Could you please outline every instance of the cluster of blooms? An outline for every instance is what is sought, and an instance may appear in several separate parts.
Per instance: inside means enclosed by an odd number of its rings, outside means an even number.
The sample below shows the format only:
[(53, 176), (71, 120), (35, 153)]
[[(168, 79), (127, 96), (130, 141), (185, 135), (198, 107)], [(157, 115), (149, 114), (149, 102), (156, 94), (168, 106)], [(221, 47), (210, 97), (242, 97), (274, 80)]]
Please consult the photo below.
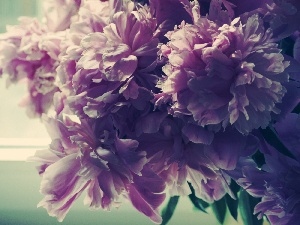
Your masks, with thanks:
[[(0, 36), (0, 72), (9, 75), (10, 81), (28, 80), (29, 96), (25, 103), (31, 115), (42, 116), (52, 141), (48, 149), (39, 151), (29, 160), (39, 162), (38, 170), (42, 178), (40, 191), (46, 197), (38, 204), (47, 209), (48, 213), (62, 221), (75, 200), (86, 190), (85, 204), (94, 209), (108, 209), (119, 204), (121, 197), (129, 200), (135, 208), (156, 223), (161, 223), (162, 219), (158, 210), (165, 198), (165, 194), (185, 196), (191, 194), (191, 185), (197, 197), (209, 203), (222, 199), (227, 194), (236, 198), (230, 187), (233, 180), (253, 196), (262, 199), (253, 212), (267, 216), (271, 224), (295, 224), (300, 218), (300, 188), (297, 182), (300, 178), (300, 123), (296, 108), (300, 101), (300, 43), (299, 32), (300, 2), (296, 0), (257, 0), (251, 1), (227, 0), (153, 0), (141, 2), (125, 0), (47, 0), (44, 5), (45, 13), (43, 22), (28, 18), (21, 18), (20, 25), (8, 27), (7, 32)], [(294, 44), (292, 54), (284, 53), (284, 48), (278, 45), (288, 38)], [(252, 157), (258, 150), (264, 162), (262, 166)], [(277, 148), (266, 134), (268, 130), (280, 144)]]

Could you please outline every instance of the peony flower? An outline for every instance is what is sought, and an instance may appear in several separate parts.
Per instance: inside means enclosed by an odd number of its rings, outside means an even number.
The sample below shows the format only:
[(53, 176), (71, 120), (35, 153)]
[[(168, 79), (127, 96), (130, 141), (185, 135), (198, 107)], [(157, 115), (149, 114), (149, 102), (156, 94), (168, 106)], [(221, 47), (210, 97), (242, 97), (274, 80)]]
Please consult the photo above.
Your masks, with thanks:
[(45, 196), (43, 200), (38, 204), (38, 207), (43, 207), (47, 210), (49, 215), (57, 217), (58, 221), (62, 222), (67, 213), (74, 202), (81, 194), (85, 189), (89, 187), (90, 183), (95, 180), (98, 172), (96, 168), (90, 167), (85, 168), (89, 173), (82, 175), (82, 169), (81, 163), (79, 158), (77, 158), (77, 154), (72, 154), (62, 158), (56, 162), (52, 164), (45, 170), (41, 183), (40, 192)]
[(167, 0), (163, 1), (157, 0), (151, 0), (150, 3), (150, 7), (153, 12), (156, 19), (157, 23), (160, 27), (158, 29), (162, 32), (158, 35), (160, 40), (166, 39), (162, 36), (168, 31), (173, 30), (174, 26), (178, 25), (179, 24), (183, 21), (190, 22), (192, 22), (191, 18), (189, 14), (185, 9), (183, 6), (188, 2), (189, 5), (189, 0)]
[(47, 0), (42, 2), (44, 3), (42, 4), (44, 12), (44, 19), (47, 26), (49, 30), (50, 31), (54, 32), (63, 31), (69, 28), (72, 21), (73, 17), (75, 17), (77, 13), (81, 3), (81, 0)]
[[(60, 83), (60, 89), (67, 93), (71, 92), (76, 91), (79, 85), (76, 81), (76, 79), (73, 83), (72, 79), (76, 72), (76, 63), (80, 58), (83, 50), (80, 43), (83, 38), (90, 33), (103, 31), (103, 27), (107, 25), (110, 14), (110, 9), (108, 1), (100, 1), (96, 0), (92, 1), (83, 1), (77, 15), (77, 20), (72, 23), (69, 30), (66, 34), (66, 38), (63, 43), (63, 47), (60, 56), (60, 64), (57, 69), (59, 79)], [(84, 87), (86, 85), (80, 84)]]
[(10, 80), (14, 82), (26, 77), (32, 78), (34, 75), (36, 64), (45, 56), (45, 52), (39, 51), (39, 40), (42, 35), (46, 33), (46, 28), (42, 25), (35, 19), (27, 18), (24, 17), (19, 19), (21, 24), (14, 26), (7, 26), (7, 32), (1, 35), (0, 39), (3, 44), (3, 47), (1, 47), (1, 72), (10, 75)]
[(27, 81), (29, 94), (22, 100), (21, 105), (27, 108), (28, 115), (32, 117), (39, 116), (48, 111), (52, 104), (53, 94), (59, 90), (56, 84), (56, 68), (58, 65), (58, 56), (60, 52), (60, 44), (64, 36), (64, 32), (53, 33), (48, 31), (47, 27), (37, 21), (37, 20), (29, 18), (21, 18), (19, 25), (8, 27), (8, 31), (0, 36), (1, 42), (5, 44), (3, 46), (0, 50), (3, 57), (0, 61), (1, 72), (8, 75), (9, 81), (14, 83), (24, 79)]
[(231, 170), (235, 169), (239, 157), (251, 155), (256, 150), (257, 142), (255, 138), (251, 136), (243, 136), (234, 130), (224, 132), (220, 132), (213, 137), (212, 132), (207, 131), (198, 126), (191, 124), (185, 124), (179, 119), (166, 117), (166, 114), (162, 113), (154, 112), (140, 118), (136, 124), (137, 139), (139, 143), (138, 151), (145, 151), (155, 173), (159, 174), (166, 181), (171, 196), (177, 195), (181, 196), (185, 196), (191, 193), (188, 182), (193, 186), (196, 196), (208, 202), (212, 202), (221, 199), (227, 192), (233, 196), (229, 187), (230, 179), (222, 170)]
[(299, 1), (295, 0), (285, 0), (281, 1), (277, 0), (273, 0), (273, 3), (271, 4), (266, 5), (267, 9), (267, 11), (265, 17), (265, 21), (269, 22), (270, 26), (274, 32), (274, 37), (280, 40), (284, 38), (289, 36), (299, 29), (299, 24), (295, 21), (298, 21), (300, 17), (300, 5)]
[[(146, 215), (155, 222), (160, 223), (161, 219), (158, 209), (165, 197), (163, 193), (165, 186), (164, 182), (159, 176), (155, 174), (147, 164), (146, 153), (142, 151), (137, 151), (139, 142), (129, 138), (119, 138), (113, 120), (109, 117), (103, 118), (96, 120), (71, 120), (72, 117), (64, 116), (68, 106), (64, 106), (63, 111), (61, 111), (61, 104), (66, 104), (63, 96), (55, 95), (57, 114), (56, 118), (45, 118), (52, 141), (49, 150), (37, 152), (35, 156), (29, 160), (40, 162), (38, 169), (42, 176), (41, 191), (45, 196), (39, 205), (47, 209), (49, 215), (56, 216), (61, 222), (75, 200), (81, 195), (82, 191), (87, 190), (87, 196), (85, 199), (85, 204), (94, 209), (102, 208), (108, 210), (114, 205), (118, 205), (122, 196), (130, 200), (135, 208)], [(148, 186), (150, 182), (156, 183), (154, 186)]]
[(260, 170), (258, 169), (256, 164), (251, 160), (247, 159), (241, 159), (235, 171), (230, 171), (229, 173), (237, 182), (243, 188), (248, 192), (255, 197), (262, 198), (260, 202), (255, 206), (254, 211), (255, 214), (259, 213), (257, 217), (262, 218), (263, 214), (267, 216), (272, 225), (296, 224), (300, 217), (300, 189), (298, 182), (300, 172), (299, 155), (299, 139), (297, 130), (299, 130), (299, 115), (295, 114), (289, 114), (285, 120), (275, 124), (275, 128), (280, 139), (297, 158), (292, 159), (279, 153), (276, 149), (266, 143), (261, 143), (261, 148), (263, 148), (265, 153), (265, 163)]
[(194, 25), (182, 23), (178, 28), (167, 34), (169, 42), (161, 47), (161, 54), (168, 59), (168, 64), (162, 68), (166, 76), (159, 86), (165, 96), (171, 96), (169, 113), (178, 117), (190, 116), (199, 126), (220, 126), (227, 127), (229, 123), (242, 133), (246, 134), (260, 127), (265, 128), (272, 119), (272, 114), (280, 113), (277, 106), (282, 100), (286, 92), (284, 84), (288, 82), (288, 76), (286, 69), (289, 65), (271, 38), (271, 30), (263, 28), (263, 22), (258, 15), (253, 15), (244, 22), (237, 18), (230, 23), (220, 27), (212, 21), (196, 16)]
[[(276, 40), (280, 40), (289, 36), (294, 32), (299, 29), (299, 24), (295, 21), (298, 21), (300, 14), (300, 6), (299, 1), (295, 0), (254, 0), (245, 2), (236, 0), (210, 0), (210, 8), (214, 5), (217, 5), (218, 9), (219, 5), (223, 7), (221, 8), (225, 8), (230, 17), (231, 18), (240, 17), (247, 18), (256, 13), (261, 15), (266, 25), (271, 28), (273, 32), (273, 36)], [(211, 9), (209, 13), (213, 13)], [(216, 11), (220, 13), (220, 9)], [(201, 5), (201, 0), (199, 0)], [(216, 6), (212, 7), (215, 8)]]
[(270, 180), (266, 181), (265, 188), (265, 192), (260, 203), (257, 204), (254, 210), (254, 213), (260, 213), (259, 216), (260, 218), (264, 214), (268, 217), (271, 223), (275, 225), (288, 224), (295, 224), (300, 218), (300, 199), (299, 195), (300, 191), (298, 183), (299, 175), (300, 171), (299, 162), (279, 157), (280, 158), (276, 159), (267, 156), (266, 159), (267, 166), (263, 169), (271, 174)]
[(68, 99), (71, 107), (80, 117), (88, 116), (93, 118), (103, 116), (112, 111), (118, 110), (119, 108), (132, 102), (147, 101), (152, 97), (150, 90), (155, 89), (156, 76), (150, 73), (154, 68), (156, 64), (158, 39), (154, 37), (154, 33), (156, 26), (155, 19), (152, 18), (148, 7), (144, 6), (140, 6), (135, 11), (133, 2), (123, 2), (123, 3), (111, 1), (111, 4), (122, 4), (113, 10), (120, 9), (108, 20), (106, 2), (100, 3), (106, 6), (100, 11), (96, 11), (88, 12), (85, 8), (90, 6), (85, 4), (79, 12), (82, 19), (77, 23), (71, 26), (70, 35), (71, 38), (78, 34), (74, 40), (72, 45), (68, 47), (65, 54), (61, 54), (62, 64), (58, 69), (62, 83), (62, 87), (72, 94)]
[[(86, 189), (91, 186), (99, 173), (98, 168), (89, 162), (80, 158), (80, 149), (72, 143), (67, 127), (61, 121), (50, 118), (44, 117), (45, 123), (51, 138), (52, 138), (52, 142), (48, 150), (41, 150), (36, 152), (35, 156), (29, 158), (29, 161), (39, 162), (40, 164), (38, 167), (39, 172), (42, 176), (40, 191), (45, 196), (42, 201), (37, 205), (40, 207), (44, 207), (48, 212), (50, 216), (56, 216), (61, 223), (74, 202), (81, 194)], [(70, 120), (64, 121), (70, 125), (75, 124)]]
[(261, 170), (257, 169), (255, 163), (249, 163), (243, 162), (240, 167), (242, 172), (239, 176), (234, 175), (235, 180), (238, 176), (237, 182), (243, 188), (250, 194), (256, 197), (262, 198), (260, 202), (254, 207), (254, 214), (258, 213), (258, 218), (262, 218), (263, 215), (266, 215), (272, 225), (277, 225), (294, 224), (299, 220), (300, 210), (299, 186), (297, 181), (300, 171), (299, 162), (280, 155), (277, 156), (273, 155), (272, 156), (266, 155), (266, 163)]
[(77, 12), (81, 2), (80, 0), (72, 0), (68, 1), (60, 0), (48, 0), (43, 2), (45, 9), (45, 14), (44, 23), (41, 23), (35, 19), (22, 17), (19, 25), (7, 27), (7, 32), (0, 36), (1, 47), (0, 50), (0, 72), (4, 74), (8, 74), (10, 82), (17, 82), (22, 79), (27, 79), (28, 89), (29, 94), (22, 100), (21, 105), (27, 108), (27, 112), (30, 117), (40, 116), (48, 111), (52, 104), (53, 94), (59, 90), (56, 83), (56, 71), (59, 61), (58, 56), (61, 51), (61, 42), (65, 37), (65, 30), (69, 28), (71, 19)]

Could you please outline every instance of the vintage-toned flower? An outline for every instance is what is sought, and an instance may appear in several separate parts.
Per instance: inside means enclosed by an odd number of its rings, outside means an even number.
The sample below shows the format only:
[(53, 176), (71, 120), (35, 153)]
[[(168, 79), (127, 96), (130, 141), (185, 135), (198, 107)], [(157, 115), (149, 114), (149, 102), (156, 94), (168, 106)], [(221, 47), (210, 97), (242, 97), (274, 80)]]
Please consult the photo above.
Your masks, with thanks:
[(1, 34), (0, 39), (1, 44), (0, 51), (0, 68), (1, 74), (7, 74), (10, 82), (17, 82), (22, 79), (27, 79), (28, 89), (28, 95), (22, 101), (20, 105), (27, 108), (27, 112), (30, 117), (38, 117), (47, 112), (52, 105), (53, 95), (55, 92), (60, 91), (56, 83), (56, 69), (59, 63), (58, 55), (61, 53), (61, 43), (65, 36), (65, 31), (69, 28), (72, 19), (76, 15), (81, 2), (80, 0), (48, 0), (43, 2), (44, 10), (44, 21), (40, 22), (34, 18), (23, 17), (19, 19), (19, 24), (14, 26), (7, 26), (7, 33)]
[(272, 157), (266, 156), (266, 165), (263, 169), (270, 174), (269, 180), (265, 180), (265, 192), (260, 203), (257, 204), (254, 210), (254, 213), (260, 213), (259, 216), (260, 218), (264, 214), (268, 217), (272, 225), (291, 224), (295, 224), (300, 218), (300, 188), (298, 184), (300, 169), (299, 162), (294, 161), (284, 157), (280, 157), (276, 158), (273, 155)]
[(271, 28), (273, 32), (273, 38), (276, 38), (276, 40), (280, 40), (289, 36), (294, 32), (299, 29), (299, 23), (295, 22), (298, 21), (300, 17), (300, 5), (299, 1), (295, 0), (257, 0), (249, 1), (245, 2), (237, 0), (210, 0), (210, 6), (214, 4), (222, 6), (227, 12), (231, 18), (240, 17), (246, 18), (258, 12), (262, 17), (266, 26)]
[(230, 175), (238, 182), (238, 184), (250, 194), (257, 198), (261, 198), (261, 202), (256, 205), (254, 209), (255, 214), (259, 213), (257, 218), (262, 218), (263, 215), (266, 215), (272, 225), (284, 225), (295, 224), (299, 220), (300, 210), (299, 186), (298, 183), (300, 168), (299, 162), (290, 158), (281, 155), (273, 154), (272, 156), (268, 155), (265, 155), (266, 163), (261, 170), (257, 168), (255, 163), (251, 160), (241, 160), (239, 167), (241, 172), (237, 175), (238, 173)]
[[(139, 6), (135, 7), (133, 3), (128, 1), (123, 2), (111, 1), (111, 4), (121, 4), (113, 10), (116, 12), (108, 18), (105, 13), (108, 8), (103, 6), (101, 11), (93, 11), (86, 15), (90, 20), (84, 20), (84, 15), (82, 21), (71, 26), (71, 38), (80, 30), (80, 36), (76, 36), (76, 43), (68, 47), (65, 55), (61, 55), (62, 59), (62, 63), (58, 70), (60, 75), (63, 86), (68, 88), (71, 94), (68, 98), (69, 104), (76, 114), (82, 117), (87, 116), (93, 118), (104, 116), (108, 113), (117, 110), (125, 105), (132, 104), (138, 105), (140, 101), (148, 102), (152, 95), (151, 91), (154, 90), (157, 78), (152, 72), (156, 65), (158, 39), (153, 36), (156, 28), (156, 21), (151, 15), (149, 7), (145, 6)], [(82, 10), (78, 11), (80, 15), (87, 12), (84, 4)], [(105, 1), (101, 4), (107, 5)]]
[(60, 53), (60, 44), (64, 36), (64, 32), (58, 32), (54, 33), (50, 32), (46, 26), (35, 19), (29, 18), (21, 18), (19, 25), (8, 27), (6, 33), (2, 34), (0, 38), (3, 45), (0, 51), (2, 58), (0, 61), (1, 73), (9, 75), (8, 76), (9, 81), (15, 83), (23, 79), (25, 79), (28, 86), (28, 94), (21, 103), (21, 105), (26, 107), (28, 115), (32, 117), (40, 116), (48, 111), (48, 110), (52, 105), (53, 94), (59, 90), (56, 84), (56, 69), (58, 65), (58, 56)]
[[(51, 138), (52, 142), (48, 150), (43, 150), (37, 151), (35, 155), (27, 160), (39, 163), (38, 169), (39, 173), (42, 177), (40, 192), (45, 195), (42, 201), (37, 205), (43, 207), (48, 211), (49, 215), (57, 217), (59, 221), (62, 221), (76, 199), (80, 196), (82, 192), (90, 186), (96, 178), (100, 171), (99, 171), (97, 167), (92, 164), (88, 161), (81, 158), (80, 148), (79, 148), (72, 142), (71, 137), (72, 133), (68, 131), (67, 127), (62, 121), (44, 116), (44, 120)], [(76, 124), (69, 119), (65, 121), (69, 126)]]
[(15, 26), (7, 26), (7, 32), (1, 35), (0, 39), (3, 44), (1, 48), (1, 72), (10, 75), (9, 79), (12, 81), (17, 81), (25, 77), (33, 77), (35, 72), (34, 67), (45, 55), (45, 53), (40, 51), (39, 46), (39, 40), (41, 36), (46, 33), (46, 28), (35, 19), (23, 17), (19, 19), (20, 24)]
[(286, 93), (286, 89), (283, 84), (287, 83), (289, 75), (285, 70), (289, 65), (272, 39), (272, 31), (264, 28), (262, 19), (256, 14), (244, 21), (237, 18), (228, 24), (219, 27), (214, 22), (207, 19), (198, 17), (194, 25), (182, 23), (177, 29), (166, 34), (170, 41), (161, 47), (161, 54), (168, 59), (168, 64), (162, 68), (166, 76), (159, 86), (164, 94), (172, 98), (170, 110), (171, 115), (180, 117), (189, 116), (200, 126), (220, 126), (227, 127), (229, 123), (242, 133), (246, 134), (259, 127), (267, 127), (272, 118), (272, 114), (280, 113), (277, 107)]
[(101, 208), (109, 210), (115, 204), (120, 202), (122, 196), (128, 198), (137, 209), (155, 222), (160, 223), (161, 219), (157, 209), (161, 204), (166, 196), (163, 193), (165, 188), (165, 184), (163, 180), (152, 171), (150, 167), (146, 165), (148, 161), (145, 152), (137, 150), (139, 143), (135, 140), (127, 138), (119, 138), (112, 119), (108, 117), (95, 120), (80, 120), (75, 122), (72, 117), (64, 116), (66, 111), (61, 111), (56, 118), (44, 118), (52, 141), (49, 150), (39, 151), (29, 160), (38, 162), (41, 164), (38, 168), (39, 172), (42, 176), (41, 191), (45, 196), (39, 205), (47, 209), (49, 215), (56, 216), (61, 222), (69, 210), (73, 203), (80, 195), (82, 191), (87, 190), (87, 196), (84, 203), (95, 209)]
[[(44, 173), (43, 173), (40, 190), (41, 194), (46, 195), (43, 199), (38, 205), (39, 207), (43, 207), (47, 210), (49, 215), (57, 217), (58, 221), (62, 222), (64, 218), (74, 202), (81, 194), (85, 189), (87, 189), (92, 182), (95, 182), (95, 179), (99, 171), (91, 165), (85, 165), (84, 171), (82, 168), (81, 162), (77, 154), (71, 154), (60, 159), (56, 162), (48, 166)], [(86, 174), (82, 174), (82, 173), (86, 171)]]
[(278, 40), (282, 39), (291, 35), (296, 31), (299, 30), (299, 23), (295, 22), (300, 19), (300, 2), (296, 0), (272, 0), (273, 3), (267, 4), (264, 6), (267, 8), (265, 14), (265, 21), (269, 22), (270, 26), (272, 29), (274, 33), (274, 37), (278, 39)]
[[(87, 35), (91, 33), (98, 32), (102, 32), (104, 27), (108, 24), (110, 15), (111, 9), (108, 1), (89, 0), (82, 2), (77, 17), (77, 21), (75, 21), (71, 24), (70, 28), (66, 34), (66, 39), (62, 42), (63, 47), (60, 56), (60, 64), (57, 70), (60, 81), (60, 87), (63, 91), (67, 93), (77, 91), (79, 85), (75, 80), (73, 83), (72, 79), (75, 74), (77, 70), (76, 63), (80, 58), (82, 54), (83, 50), (80, 44), (82, 39)], [(89, 84), (90, 80), (87, 84), (80, 84), (84, 87)], [(82, 79), (81, 82), (85, 82)]]
[(299, 153), (299, 115), (295, 114), (289, 114), (286, 118), (274, 126), (279, 137), (284, 144), (295, 157), (294, 159), (284, 156), (271, 146), (263, 141), (260, 146), (265, 153), (265, 163), (260, 170), (252, 159), (240, 159), (238, 164), (236, 170), (227, 172), (237, 181), (237, 183), (249, 193), (255, 197), (262, 198), (260, 202), (255, 206), (254, 211), (255, 214), (259, 213), (257, 217), (262, 218), (263, 214), (267, 216), (272, 225), (284, 225), (295, 224), (299, 220), (300, 210), (300, 188), (298, 184), (299, 174), (300, 174)]
[(77, 13), (81, 3), (81, 0), (44, 0), (42, 4), (44, 12), (44, 19), (47, 26), (49, 30), (50, 31), (54, 32), (63, 31), (69, 28), (72, 21), (77, 15)]
[(136, 123), (136, 132), (139, 145), (138, 150), (146, 152), (154, 171), (166, 180), (169, 190), (170, 195), (176, 195), (183, 196), (191, 194), (188, 182), (193, 186), (196, 196), (208, 202), (212, 202), (221, 199), (227, 192), (233, 196), (229, 187), (230, 179), (222, 170), (231, 170), (235, 169), (239, 157), (251, 155), (256, 150), (257, 144), (257, 140), (252, 135), (244, 136), (233, 129), (217, 133), (213, 139), (213, 133), (193, 124), (185, 124), (181, 119), (175, 118), (170, 118), (164, 113), (153, 112), (141, 117)]

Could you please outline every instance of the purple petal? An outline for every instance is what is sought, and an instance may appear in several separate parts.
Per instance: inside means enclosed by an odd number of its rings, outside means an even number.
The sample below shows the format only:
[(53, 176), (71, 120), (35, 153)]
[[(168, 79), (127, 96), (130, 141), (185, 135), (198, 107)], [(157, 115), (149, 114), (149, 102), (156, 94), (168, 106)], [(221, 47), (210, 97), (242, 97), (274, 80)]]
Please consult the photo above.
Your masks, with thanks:
[(212, 132), (207, 130), (204, 128), (200, 126), (192, 124), (188, 124), (184, 126), (182, 130), (183, 134), (187, 136), (188, 139), (194, 143), (209, 145), (212, 143), (213, 139), (214, 136)]
[(88, 187), (87, 188), (87, 194), (84, 200), (84, 204), (89, 206), (92, 209), (97, 209), (101, 207), (102, 192), (99, 185), (98, 180), (99, 179), (92, 179)]
[(136, 56), (131, 55), (126, 58), (123, 58), (116, 62), (112, 68), (106, 75), (107, 80), (112, 81), (124, 81), (130, 77), (133, 73), (136, 70), (138, 61), (137, 60)]
[(136, 209), (144, 214), (148, 217), (154, 222), (159, 224), (163, 221), (157, 209), (161, 205), (165, 198), (165, 194), (162, 193), (165, 187), (163, 182), (159, 176), (149, 170), (147, 171), (143, 171), (143, 176), (134, 176), (134, 183), (129, 186), (129, 198), (133, 205)]
[(133, 140), (129, 139), (118, 139), (118, 137), (115, 141), (115, 145), (118, 153), (121, 158), (126, 164), (131, 171), (136, 174), (141, 175), (141, 171), (146, 163), (147, 161), (146, 157), (146, 152), (139, 152), (135, 151), (139, 145), (138, 141)]
[(300, 62), (300, 37), (298, 37), (295, 42), (293, 50), (293, 55), (295, 59), (299, 62)]
[(257, 139), (252, 136), (244, 136), (235, 131), (227, 131), (223, 133), (216, 134), (214, 140), (212, 144), (212, 148), (207, 149), (206, 153), (209, 157), (214, 163), (218, 167), (227, 170), (231, 170), (235, 169), (237, 163), (240, 156), (244, 156), (253, 154), (257, 150), (258, 144)]
[(56, 216), (60, 222), (63, 220), (73, 203), (78, 198), (89, 182), (85, 177), (78, 176), (78, 173), (81, 167), (80, 159), (77, 158), (77, 154), (71, 154), (61, 159), (55, 163), (51, 165), (45, 170), (41, 184), (40, 192), (45, 195), (44, 199), (37, 205), (46, 208), (50, 216)]
[(166, 117), (167, 116), (165, 113), (157, 112), (152, 112), (154, 113), (150, 113), (144, 117), (142, 117), (137, 121), (136, 126), (136, 131), (138, 136), (142, 134), (143, 133), (154, 133), (158, 132), (159, 128), (160, 128), (161, 124)]
[(285, 145), (291, 151), (298, 156), (300, 156), (300, 152), (299, 148), (300, 144), (300, 118), (298, 114), (293, 114), (291, 113), (283, 120), (278, 123), (277, 122), (274, 126), (280, 138), (280, 139)]

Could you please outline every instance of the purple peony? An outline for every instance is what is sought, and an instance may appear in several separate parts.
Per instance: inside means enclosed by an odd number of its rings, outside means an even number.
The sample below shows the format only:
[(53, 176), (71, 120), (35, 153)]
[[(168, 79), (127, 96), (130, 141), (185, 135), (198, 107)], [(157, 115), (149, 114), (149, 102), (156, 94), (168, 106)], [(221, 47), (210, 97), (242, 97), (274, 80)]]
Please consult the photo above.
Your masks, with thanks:
[[(212, 5), (220, 5), (229, 14), (230, 18), (240, 17), (247, 18), (256, 13), (259, 13), (262, 17), (266, 25), (271, 28), (273, 32), (273, 36), (276, 40), (280, 40), (289, 36), (294, 32), (299, 29), (299, 25), (298, 21), (300, 17), (300, 5), (299, 1), (295, 0), (254, 0), (250, 1), (228, 0), (207, 0), (210, 1), (210, 8), (212, 8)], [(201, 6), (202, 0), (198, 0)]]
[(292, 34), (297, 30), (300, 28), (299, 23), (295, 22), (300, 19), (300, 2), (296, 0), (271, 0), (274, 2), (270, 4), (266, 4), (265, 21), (269, 22), (271, 28), (274, 32), (274, 37), (280, 40), (291, 35)]
[(169, 113), (175, 116), (182, 117), (190, 116), (199, 126), (220, 126), (227, 127), (229, 123), (242, 133), (246, 134), (257, 128), (268, 126), (273, 113), (277, 114), (281, 111), (276, 107), (282, 100), (286, 92), (284, 84), (288, 82), (289, 75), (285, 71), (289, 64), (284, 58), (277, 46), (271, 38), (272, 34), (271, 30), (264, 28), (262, 19), (256, 14), (244, 21), (237, 18), (230, 23), (220, 27), (214, 22), (200, 16), (196, 14), (193, 25), (183, 23), (173, 31), (167, 34), (169, 42), (161, 47), (161, 56), (168, 58), (168, 63), (162, 68), (166, 75), (159, 86), (166, 98), (171, 98)]
[(49, 150), (39, 151), (29, 160), (41, 163), (38, 168), (39, 172), (42, 176), (41, 189), (41, 193), (45, 195), (44, 199), (40, 202), (39, 206), (43, 206), (51, 216), (55, 216), (61, 221), (65, 216), (75, 199), (79, 197), (83, 190), (87, 190), (87, 196), (84, 201), (90, 208), (97, 209), (102, 208), (108, 210), (115, 205), (117, 206), (123, 197), (129, 199), (135, 208), (157, 223), (161, 223), (161, 217), (158, 212), (158, 208), (165, 198), (165, 184), (161, 177), (154, 173), (148, 163), (145, 152), (138, 149), (139, 143), (137, 140), (119, 137), (117, 126), (109, 116), (95, 120), (93, 119), (73, 119), (77, 117), (67, 115), (68, 109), (67, 104), (62, 108), (61, 106), (66, 103), (64, 97), (57, 94), (55, 98), (57, 114), (55, 118), (51, 118), (45, 117), (45, 122), (52, 140)]
[(286, 157), (273, 155), (272, 156), (266, 155), (266, 163), (261, 170), (257, 169), (255, 163), (250, 161), (242, 161), (240, 168), (242, 172), (239, 176), (233, 175), (234, 178), (240, 177), (237, 180), (238, 184), (250, 194), (256, 197), (262, 198), (260, 203), (257, 204), (254, 209), (254, 214), (258, 213), (258, 218), (262, 218), (263, 214), (267, 216), (272, 225), (285, 225), (296, 224), (300, 217), (300, 189), (298, 182), (300, 170), (300, 166), (299, 162)]
[(111, 1), (111, 4), (120, 4), (115, 9), (115, 13), (108, 17), (107, 12), (106, 2), (98, 2), (103, 6), (94, 11), (87, 11), (86, 8), (91, 7), (85, 3), (79, 11), (81, 18), (78, 23), (72, 24), (69, 36), (71, 38), (72, 44), (67, 47), (65, 54), (61, 54), (62, 64), (58, 69), (62, 86), (67, 92), (71, 93), (68, 97), (69, 104), (76, 114), (82, 117), (87, 116), (93, 118), (102, 117), (113, 111), (114, 112), (120, 108), (129, 104), (134, 104), (137, 108), (142, 109), (152, 96), (151, 90), (154, 90), (157, 78), (152, 72), (156, 65), (158, 46), (158, 40), (155, 36), (156, 22), (152, 16), (149, 7), (145, 6), (136, 6), (131, 2), (125, 2)]
[(260, 170), (253, 161), (248, 159), (241, 159), (236, 170), (229, 173), (237, 182), (243, 188), (255, 197), (262, 198), (260, 203), (257, 204), (254, 209), (254, 214), (258, 213), (259, 218), (266, 214), (272, 225), (282, 225), (297, 224), (300, 218), (300, 195), (299, 176), (300, 172), (299, 155), (299, 115), (295, 114), (289, 114), (285, 120), (275, 124), (275, 128), (281, 140), (296, 157), (295, 160), (281, 154), (271, 146), (265, 143), (262, 143), (261, 148), (269, 154), (265, 154), (265, 163)]
[[(239, 157), (251, 155), (256, 150), (257, 142), (256, 138), (249, 136), (243, 136), (233, 129), (213, 135), (213, 133), (193, 124), (184, 124), (182, 120), (174, 118), (169, 118), (166, 114), (154, 112), (140, 118), (136, 123), (136, 132), (139, 145), (138, 150), (146, 152), (154, 171), (166, 180), (171, 195), (187, 195), (191, 193), (188, 184), (189, 181), (194, 188), (196, 196), (209, 202), (221, 199), (227, 193), (232, 194), (229, 187), (230, 179), (226, 174), (223, 174), (222, 170), (231, 170), (235, 169)], [(234, 142), (232, 140), (239, 140)]]
[[(38, 167), (39, 172), (42, 176), (40, 191), (46, 197), (37, 205), (46, 208), (50, 216), (56, 216), (60, 222), (63, 220), (72, 205), (84, 190), (92, 186), (94, 180), (100, 172), (96, 167), (86, 160), (82, 160), (80, 157), (80, 150), (77, 146), (73, 144), (70, 138), (71, 137), (65, 124), (61, 121), (48, 118), (44, 118), (50, 135), (52, 139), (52, 142), (48, 150), (37, 151), (35, 155), (28, 160), (41, 163)], [(68, 119), (66, 122), (70, 125), (74, 125), (75, 123)]]

